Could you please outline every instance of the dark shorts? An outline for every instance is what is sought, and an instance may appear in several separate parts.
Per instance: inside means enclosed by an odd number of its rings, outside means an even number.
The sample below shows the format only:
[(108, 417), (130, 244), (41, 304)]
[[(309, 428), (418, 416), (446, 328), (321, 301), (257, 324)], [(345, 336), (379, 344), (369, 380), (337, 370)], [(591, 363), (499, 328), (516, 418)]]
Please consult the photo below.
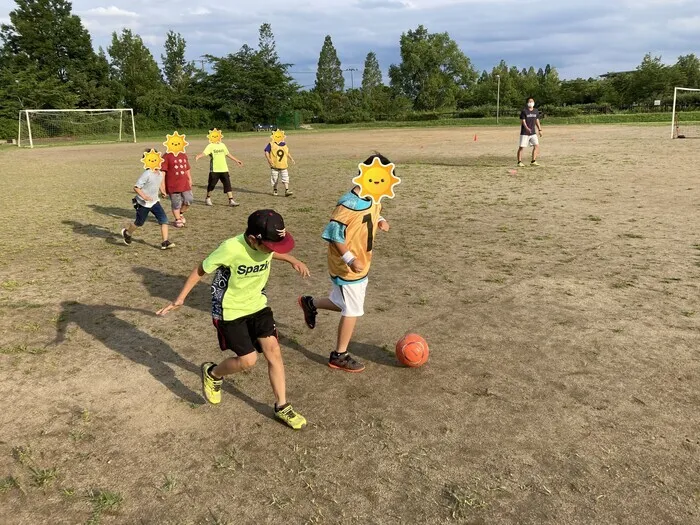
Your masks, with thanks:
[(263, 352), (258, 339), (271, 336), (278, 337), (276, 325), (271, 308), (266, 306), (265, 308), (253, 314), (230, 321), (213, 319), (213, 323), (216, 329), (220, 348), (222, 351), (231, 350), (239, 356), (247, 355), (255, 351)]
[(139, 204), (135, 204), (136, 212), (136, 216), (134, 224), (139, 227), (145, 223), (149, 213), (152, 213), (155, 217), (159, 224), (168, 224), (168, 220), (167, 215), (160, 202), (156, 202), (152, 207), (146, 207)]
[(224, 187), (223, 189), (224, 193), (232, 192), (232, 189), (229, 172), (224, 172), (218, 173), (210, 172), (208, 180), (207, 192), (210, 192), (214, 190), (219, 181), (222, 181)]

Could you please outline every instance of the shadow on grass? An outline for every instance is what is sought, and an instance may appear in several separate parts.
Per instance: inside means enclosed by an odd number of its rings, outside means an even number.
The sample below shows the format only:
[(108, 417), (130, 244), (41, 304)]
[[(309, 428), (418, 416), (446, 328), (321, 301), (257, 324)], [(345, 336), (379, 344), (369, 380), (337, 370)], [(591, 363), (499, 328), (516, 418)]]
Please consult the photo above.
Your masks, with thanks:
[(199, 405), (204, 403), (203, 398), (185, 386), (176, 376), (170, 365), (176, 366), (188, 372), (199, 375), (199, 367), (183, 358), (164, 342), (144, 332), (128, 322), (117, 317), (117, 312), (134, 312), (154, 317), (154, 312), (146, 310), (107, 304), (99, 305), (78, 303), (69, 301), (61, 304), (62, 310), (57, 327), (55, 343), (59, 344), (64, 341), (68, 326), (73, 323), (112, 350), (122, 355), (137, 364), (147, 367), (151, 375), (176, 395), (185, 401)]
[[(64, 220), (63, 223), (73, 228), (73, 233), (100, 239), (104, 239), (107, 243), (115, 245), (121, 245), (127, 248), (122, 239), (120, 231), (113, 231), (108, 228), (102, 226), (91, 224), (85, 224), (69, 220)], [(137, 238), (133, 238), (132, 243), (143, 245), (160, 249), (160, 245), (153, 245)]]
[(91, 204), (87, 206), (92, 209), (92, 211), (109, 217), (116, 218), (121, 218), (134, 219), (135, 215), (133, 208), (119, 207), (109, 207)]
[(441, 158), (423, 157), (425, 158), (418, 157), (414, 160), (403, 163), (407, 165), (419, 166), (424, 165), (452, 167), (463, 167), (486, 168), (497, 167), (499, 168), (508, 167), (517, 163), (514, 160), (517, 149), (517, 143), (513, 149), (513, 156), (489, 155), (483, 155), (475, 157), (447, 157)]

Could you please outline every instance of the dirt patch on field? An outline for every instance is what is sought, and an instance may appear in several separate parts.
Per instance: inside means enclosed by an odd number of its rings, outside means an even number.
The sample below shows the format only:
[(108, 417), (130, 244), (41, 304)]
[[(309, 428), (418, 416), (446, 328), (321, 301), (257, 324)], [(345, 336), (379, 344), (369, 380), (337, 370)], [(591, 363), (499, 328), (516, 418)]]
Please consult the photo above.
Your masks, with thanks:
[[(229, 149), (247, 165), (231, 171), (241, 207), (229, 210), (219, 189), (212, 208), (202, 205), (208, 165), (202, 160), (193, 168), (196, 201), (185, 228), (171, 232), (178, 248), (162, 252), (156, 223), (149, 221), (129, 248), (119, 243), (118, 231), (132, 219), (131, 188), (140, 171), (141, 144), (0, 151), (5, 170), (0, 295), (0, 521), (9, 524), (60, 523), (236, 524), (243, 523), (451, 523), (487, 524), (698, 523), (700, 493), (698, 408), (700, 399), (698, 184), (695, 142), (667, 140), (666, 128), (621, 126), (545, 127), (540, 168), (514, 169), (517, 129), (413, 129), (291, 134), (293, 198), (272, 197), (263, 151), (265, 137), (228, 138)], [(221, 358), (210, 319), (208, 285), (195, 288), (186, 307), (162, 320), (152, 313), (176, 295), (189, 271), (224, 238), (243, 231), (248, 213), (264, 206), (280, 210), (297, 241), (296, 255), (308, 263), (314, 275), (305, 283), (286, 264), (274, 264), (268, 292), (281, 332), (290, 401), (310, 420), (307, 430), (296, 434), (273, 420), (265, 363), (227, 383), (221, 406), (206, 406), (199, 392), (198, 364)], [(368, 364), (363, 375), (342, 374), (324, 365), (335, 338), (336, 317), (322, 312), (315, 331), (307, 331), (294, 300), (300, 293), (326, 294), (325, 245), (319, 236), (339, 195), (349, 188), (356, 166), (374, 149), (396, 161), (402, 182), (385, 210), (392, 231), (378, 234), (366, 309), (350, 350)], [(431, 345), (431, 362), (417, 371), (398, 367), (392, 354), (394, 342), (409, 329), (423, 334)], [(189, 136), (191, 157), (205, 143)]]

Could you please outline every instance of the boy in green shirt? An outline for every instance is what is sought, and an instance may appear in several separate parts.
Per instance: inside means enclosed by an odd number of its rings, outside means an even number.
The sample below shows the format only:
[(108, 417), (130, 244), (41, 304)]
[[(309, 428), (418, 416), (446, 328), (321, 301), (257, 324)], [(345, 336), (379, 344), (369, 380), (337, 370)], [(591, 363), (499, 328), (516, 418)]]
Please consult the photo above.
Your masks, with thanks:
[(231, 155), (225, 144), (221, 143), (219, 138), (219, 142), (209, 143), (201, 154), (196, 155), (195, 160), (197, 161), (204, 156), (210, 156), (210, 169), (205, 204), (209, 206), (213, 205), (211, 198), (211, 193), (221, 179), (223, 186), (223, 190), (227, 195), (229, 199), (229, 206), (238, 206), (239, 204), (234, 200), (228, 167), (226, 159), (228, 158), (232, 160), (242, 167), (243, 162)]
[(218, 404), (221, 399), (221, 387), (225, 376), (251, 368), (256, 362), (258, 353), (262, 353), (267, 360), (269, 377), (275, 398), (275, 416), (294, 429), (302, 429), (306, 424), (306, 419), (294, 410), (286, 399), (285, 372), (273, 314), (264, 291), (269, 276), (271, 259), (286, 261), (303, 277), (309, 277), (309, 270), (305, 264), (287, 253), (294, 247), (294, 239), (286, 231), (282, 217), (273, 210), (258, 210), (249, 216), (247, 228), (245, 233), (226, 240), (191, 272), (176, 300), (157, 312), (161, 316), (183, 305), (186, 297), (205, 273), (215, 273), (212, 283), (212, 316), (221, 351), (232, 350), (237, 357), (229, 357), (218, 364), (207, 362), (201, 365), (202, 386), (205, 398), (212, 404)]

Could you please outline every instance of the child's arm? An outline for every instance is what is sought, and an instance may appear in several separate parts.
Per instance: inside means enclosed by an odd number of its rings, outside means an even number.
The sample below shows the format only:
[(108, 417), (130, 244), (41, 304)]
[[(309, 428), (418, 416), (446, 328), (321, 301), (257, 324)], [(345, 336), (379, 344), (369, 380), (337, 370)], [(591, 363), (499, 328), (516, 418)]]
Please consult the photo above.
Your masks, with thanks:
[(165, 181), (165, 177), (163, 177), (161, 183), (160, 188), (160, 192), (163, 197), (167, 196), (168, 195), (166, 191)]
[(202, 263), (200, 263), (191, 273), (188, 277), (181, 291), (176, 300), (156, 312), (156, 315), (163, 316), (172, 310), (179, 308), (184, 304), (184, 301), (189, 293), (205, 274)]
[(186, 172), (187, 177), (188, 179), (188, 183), (190, 186), (191, 188), (192, 184), (192, 181), (191, 172), (189, 168)]
[(145, 194), (141, 189), (135, 186), (134, 185), (134, 190), (137, 195), (146, 202), (151, 202), (152, 199)]
[(266, 151), (265, 152), (265, 156), (271, 168), (273, 166), (273, 162), (272, 157), (270, 152)]
[(232, 160), (238, 164), (239, 166), (243, 166), (243, 162), (236, 158), (232, 155), (231, 154), (227, 154), (226, 157)]
[(196, 155), (195, 157), (195, 161), (201, 160), (199, 159), (205, 156), (205, 153), (203, 152), (201, 153)]
[(292, 153), (288, 153), (288, 157), (294, 165), (295, 164), (296, 164), (295, 160), (294, 159), (291, 154)]
[(364, 266), (357, 260), (354, 254), (350, 251), (345, 243), (337, 242), (331, 242), (333, 244), (340, 254), (343, 260), (352, 270), (356, 272), (360, 272), (364, 270)]
[(293, 269), (298, 272), (301, 276), (305, 278), (310, 276), (310, 272), (308, 268), (305, 264), (289, 254), (281, 254), (273, 251), (272, 257), (273, 259), (287, 262), (292, 265)]

